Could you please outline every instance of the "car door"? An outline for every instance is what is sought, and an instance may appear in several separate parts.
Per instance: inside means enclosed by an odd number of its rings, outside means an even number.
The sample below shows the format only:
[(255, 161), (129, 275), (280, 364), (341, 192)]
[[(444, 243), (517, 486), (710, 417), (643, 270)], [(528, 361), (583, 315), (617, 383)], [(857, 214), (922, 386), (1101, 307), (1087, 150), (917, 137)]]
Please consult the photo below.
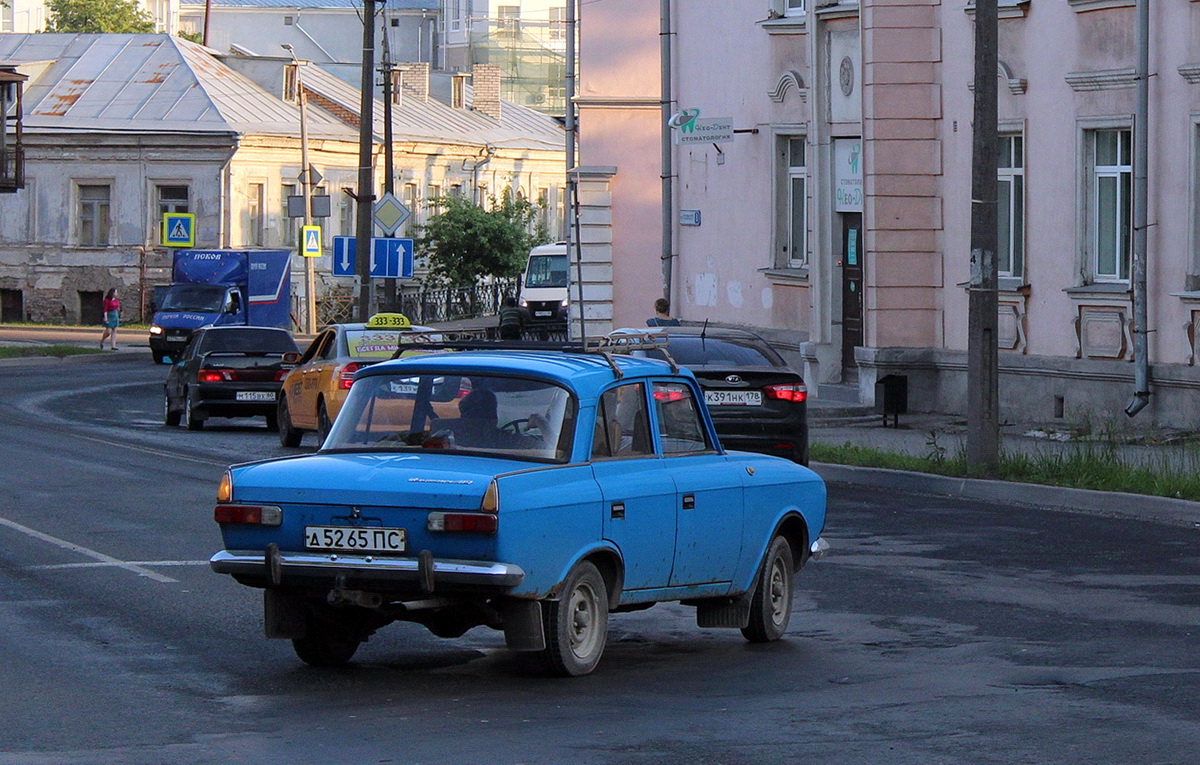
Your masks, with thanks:
[(177, 360), (173, 362), (168, 372), (166, 383), (166, 391), (173, 404), (178, 404), (178, 408), (182, 408), (184, 389), (189, 378), (194, 379), (196, 351), (205, 333), (201, 331), (194, 334), (188, 341)]
[(592, 468), (603, 497), (603, 535), (621, 551), (625, 568), (624, 589), (634, 595), (636, 591), (665, 587), (669, 584), (675, 554), (676, 494), (674, 485), (664, 468), (664, 462), (654, 450), (649, 425), (647, 390), (644, 382), (633, 382), (613, 386), (600, 397), (594, 428)]
[(312, 430), (316, 428), (316, 408), (319, 374), (316, 370), (321, 362), (320, 353), (331, 344), (335, 333), (334, 329), (328, 329), (317, 336), (301, 358), (299, 365), (286, 379), (286, 393), (288, 401), (289, 415), (295, 427)]
[(670, 583), (674, 586), (705, 584), (731, 581), (741, 555), (744, 492), (738, 466), (731, 465), (725, 456), (719, 453), (708, 430), (694, 388), (680, 381), (655, 381), (652, 385), (655, 427), (658, 433), (659, 445), (675, 487), (677, 514), (674, 563)]

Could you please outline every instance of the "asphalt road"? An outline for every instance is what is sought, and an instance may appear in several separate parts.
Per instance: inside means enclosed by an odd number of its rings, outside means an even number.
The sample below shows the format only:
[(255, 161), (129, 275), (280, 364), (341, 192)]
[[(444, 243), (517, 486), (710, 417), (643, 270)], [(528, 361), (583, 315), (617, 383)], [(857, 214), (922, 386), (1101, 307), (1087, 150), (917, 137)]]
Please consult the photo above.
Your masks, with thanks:
[(0, 442), (4, 443), (0, 513), (0, 763), (341, 763), (787, 763), (820, 759), (844, 763), (1192, 763), (1200, 746), (1199, 533), (1195, 528), (841, 484), (830, 486), (830, 558), (803, 569), (790, 634), (776, 645), (751, 646), (735, 631), (698, 629), (691, 609), (671, 604), (613, 618), (608, 650), (596, 674), (572, 680), (546, 679), (503, 648), (503, 635), (479, 627), (458, 640), (439, 640), (417, 625), (392, 625), (362, 646), (351, 668), (319, 671), (299, 663), (286, 642), (263, 639), (258, 594), (210, 572), (205, 561), (221, 544), (210, 514), (217, 478), (228, 463), (288, 453), (260, 421), (214, 420), (198, 433), (160, 425), (162, 368), (138, 354), (0, 367)]

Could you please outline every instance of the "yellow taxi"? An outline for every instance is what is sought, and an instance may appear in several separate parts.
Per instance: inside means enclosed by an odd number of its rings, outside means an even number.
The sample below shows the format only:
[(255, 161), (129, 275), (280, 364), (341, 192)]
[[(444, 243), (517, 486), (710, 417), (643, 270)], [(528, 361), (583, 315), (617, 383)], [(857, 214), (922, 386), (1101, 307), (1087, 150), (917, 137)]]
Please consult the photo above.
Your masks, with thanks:
[(392, 358), (401, 342), (438, 341), (440, 336), (434, 328), (411, 325), (407, 317), (396, 313), (382, 313), (372, 316), (366, 323), (348, 323), (331, 325), (322, 330), (299, 358), (296, 366), (284, 380), (277, 400), (280, 443), (286, 447), (299, 446), (305, 431), (316, 431), (318, 447), (322, 444), (347, 395), (356, 372), (365, 366)]

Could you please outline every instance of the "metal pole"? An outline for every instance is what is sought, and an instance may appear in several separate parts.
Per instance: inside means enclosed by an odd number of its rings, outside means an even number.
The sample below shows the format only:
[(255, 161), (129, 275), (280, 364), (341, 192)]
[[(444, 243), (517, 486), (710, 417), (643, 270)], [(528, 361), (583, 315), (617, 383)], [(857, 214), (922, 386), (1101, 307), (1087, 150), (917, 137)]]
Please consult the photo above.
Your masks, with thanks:
[(1135, 393), (1124, 412), (1132, 418), (1148, 405), (1150, 394), (1148, 350), (1147, 266), (1148, 252), (1148, 155), (1149, 133), (1149, 0), (1137, 0), (1136, 34), (1138, 50), (1136, 112), (1134, 124), (1133, 248), (1132, 255), (1133, 331), (1135, 374)]
[[(393, 71), (390, 50), (390, 39), (385, 17), (385, 22), (382, 28), (383, 62), (381, 68), (383, 75), (384, 144), (384, 158), (385, 168), (384, 189), (387, 194), (394, 194), (394, 169), (392, 113), (393, 105)], [(384, 279), (384, 292), (389, 304), (389, 310), (396, 310), (397, 298), (397, 279)], [(394, 231), (390, 236), (396, 236)]]
[(579, 230), (579, 211), (577, 165), (575, 148), (577, 135), (575, 107), (576, 69), (576, 47), (577, 11), (576, 0), (566, 0), (566, 25), (565, 80), (564, 84), (565, 104), (566, 164), (567, 176), (566, 189), (567, 199), (563, 201), (566, 214), (568, 253), (575, 256), (575, 280), (577, 295), (577, 308), (579, 319), (579, 340), (586, 341), (582, 270), (582, 254)]
[[(304, 203), (304, 226), (311, 225), (311, 173), (308, 154), (308, 140), (306, 110), (307, 100), (303, 87), (302, 72), (302, 63), (297, 57), (292, 46), (288, 44), (281, 46), (291, 54), (296, 70), (296, 88), (300, 114), (301, 168), (300, 178)], [(317, 330), (315, 272), (315, 265), (312, 257), (303, 257), (305, 269), (305, 333), (314, 335)]]
[(356, 257), (360, 288), (358, 306), (358, 319), (365, 322), (371, 314), (372, 284), (370, 273), (370, 242), (373, 224), (372, 220), (375, 197), (373, 190), (373, 117), (374, 57), (374, 20), (376, 4), (375, 0), (364, 0), (363, 36), (360, 90), (359, 167), (357, 197)]
[(975, 10), (975, 53), (971, 235), (971, 271), (968, 325), (967, 465), (974, 472), (994, 476), (999, 466), (998, 361), (998, 279), (996, 257), (998, 238), (997, 213), (997, 0), (977, 0)]
[(662, 247), (661, 256), (663, 296), (670, 300), (672, 291), (673, 211), (673, 163), (671, 130), (668, 124), (673, 112), (671, 40), (672, 34), (670, 0), (660, 0), (661, 123), (660, 128), (662, 186), (661, 191), (661, 205), (662, 209), (661, 228)]

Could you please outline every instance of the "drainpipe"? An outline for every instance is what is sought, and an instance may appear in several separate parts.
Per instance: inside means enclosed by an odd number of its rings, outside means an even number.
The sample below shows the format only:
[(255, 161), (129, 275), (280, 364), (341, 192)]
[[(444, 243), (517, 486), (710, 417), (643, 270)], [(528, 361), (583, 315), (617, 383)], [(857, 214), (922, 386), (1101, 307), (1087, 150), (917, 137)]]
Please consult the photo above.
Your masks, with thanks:
[(1138, 60), (1137, 65), (1137, 89), (1134, 144), (1133, 226), (1134, 230), (1132, 259), (1133, 325), (1135, 380), (1135, 392), (1124, 413), (1133, 418), (1149, 404), (1148, 323), (1147, 296), (1148, 155), (1149, 129), (1149, 0), (1138, 0), (1136, 27)]
[(671, 39), (671, 0), (660, 0), (660, 54), (661, 76), (661, 164), (662, 188), (661, 195), (662, 217), (662, 245), (661, 258), (663, 289), (663, 296), (670, 301), (672, 291), (673, 209), (672, 135), (668, 123), (673, 113)]

